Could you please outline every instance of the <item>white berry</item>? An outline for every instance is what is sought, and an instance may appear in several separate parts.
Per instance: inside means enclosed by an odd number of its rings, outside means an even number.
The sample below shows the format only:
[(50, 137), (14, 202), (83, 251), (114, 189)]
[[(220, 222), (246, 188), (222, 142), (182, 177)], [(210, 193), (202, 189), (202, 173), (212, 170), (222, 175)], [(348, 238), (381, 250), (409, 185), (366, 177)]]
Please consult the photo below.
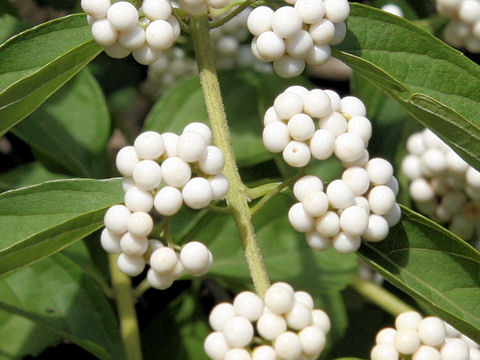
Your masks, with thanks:
[(107, 18), (114, 28), (120, 31), (129, 31), (133, 29), (137, 25), (138, 17), (138, 12), (136, 8), (130, 3), (126, 1), (120, 1), (113, 4), (109, 9), (107, 13)]
[(154, 160), (159, 158), (163, 154), (165, 150), (165, 146), (164, 141), (162, 135), (156, 132), (152, 131), (148, 131), (139, 135), (135, 140), (134, 145), (137, 156), (142, 159), (149, 160)]
[(184, 245), (180, 253), (180, 260), (184, 266), (185, 270), (193, 275), (200, 276), (206, 274), (209, 270), (211, 265), (210, 260), (210, 252), (207, 247), (203, 244), (197, 241), (193, 241)]
[(229, 346), (234, 347), (244, 347), (248, 345), (251, 341), (253, 337), (254, 331), (252, 324), (246, 318), (235, 316), (227, 321), (222, 331), (226, 341)]
[(181, 192), (177, 188), (170, 186), (163, 186), (157, 193), (154, 198), (154, 207), (156, 211), (160, 214), (166, 216), (171, 216), (177, 213), (180, 209), (183, 203), (183, 198)]

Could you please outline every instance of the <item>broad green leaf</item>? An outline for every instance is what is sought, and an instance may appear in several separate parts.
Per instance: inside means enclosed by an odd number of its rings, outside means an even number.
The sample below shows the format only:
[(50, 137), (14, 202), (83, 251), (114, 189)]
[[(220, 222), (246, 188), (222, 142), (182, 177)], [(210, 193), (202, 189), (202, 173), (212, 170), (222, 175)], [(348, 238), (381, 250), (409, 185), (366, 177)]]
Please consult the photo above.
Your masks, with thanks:
[(480, 68), (458, 51), (453, 49), (427, 32), (413, 25), (406, 20), (360, 4), (351, 4), (351, 13), (347, 22), (348, 30), (347, 38), (339, 47), (342, 51), (334, 50), (334, 55), (349, 65), (360, 75), (384, 91), (414, 116), (419, 122), (433, 130), (467, 161), (476, 168), (480, 167)]
[(56, 19), (23, 32), (3, 43), (0, 48), (0, 136), (32, 112), (101, 52), (101, 48), (92, 39), (84, 13)]
[[(272, 154), (267, 151), (262, 143), (263, 115), (257, 112), (256, 89), (244, 80), (242, 73), (234, 72), (219, 73), (222, 93), (237, 160), (240, 166), (253, 165), (272, 158)], [(155, 105), (146, 120), (144, 129), (162, 132), (170, 131), (180, 133), (187, 123), (196, 121), (208, 123), (208, 119), (198, 76), (193, 76), (182, 81), (176, 86), (169, 90)]]
[[(291, 202), (290, 198), (280, 195), (271, 200), (254, 218), (258, 241), (261, 248), (270, 278), (274, 281), (279, 280), (291, 282), (297, 289), (314, 290), (318, 293), (342, 289), (349, 284), (352, 275), (356, 270), (356, 259), (354, 255), (341, 255), (332, 250), (324, 252), (316, 252), (307, 245), (303, 234), (298, 233), (292, 228), (287, 219), (287, 213)], [(214, 277), (225, 278), (244, 283), (251, 283), (247, 265), (240, 243), (235, 225), (230, 216), (216, 216), (196, 237), (208, 245), (214, 256), (215, 261), (209, 275)]]
[(19, 137), (39, 153), (53, 161), (73, 175), (84, 177), (108, 177), (108, 152), (106, 147), (110, 134), (110, 119), (105, 99), (98, 83), (88, 70), (84, 69), (64, 87), (60, 90), (38, 109), (12, 129), (13, 133)]
[(0, 239), (0, 275), (10, 272), (48, 256), (62, 249), (102, 227), (104, 214), (107, 208), (122, 201), (123, 194), (119, 180), (115, 179), (103, 180), (92, 180), (74, 179), (53, 181), (0, 194), (0, 228), (2, 232)]
[(83, 268), (62, 254), (55, 254), (50, 257), (17, 272), (0, 281), (0, 309), (7, 311), (35, 322), (57, 335), (78, 345), (101, 359), (123, 359), (122, 348), (118, 326), (113, 312), (100, 289), (90, 277), (84, 272)]
[(19, 166), (9, 171), (0, 174), (0, 191), (5, 191), (9, 190), (37, 184), (47, 181), (52, 180), (64, 179), (67, 178), (65, 175), (53, 173), (48, 170), (40, 163), (35, 161), (34, 162)]
[(377, 270), (389, 281), (414, 298), (429, 305), (431, 311), (477, 342), (480, 342), (480, 309), (478, 299), (480, 299), (480, 253), (466, 243), (435, 223), (407, 208), (402, 207), (402, 219), (400, 224), (391, 229), (389, 236), (386, 240), (376, 244), (366, 243), (360, 248), (359, 253), (363, 259)]
[(21, 359), (28, 355), (33, 356), (39, 355), (43, 350), (50, 346), (53, 346), (61, 342), (61, 338), (53, 333), (49, 329), (23, 317), (4, 311), (0, 311), (0, 359), (5, 360), (13, 360)]

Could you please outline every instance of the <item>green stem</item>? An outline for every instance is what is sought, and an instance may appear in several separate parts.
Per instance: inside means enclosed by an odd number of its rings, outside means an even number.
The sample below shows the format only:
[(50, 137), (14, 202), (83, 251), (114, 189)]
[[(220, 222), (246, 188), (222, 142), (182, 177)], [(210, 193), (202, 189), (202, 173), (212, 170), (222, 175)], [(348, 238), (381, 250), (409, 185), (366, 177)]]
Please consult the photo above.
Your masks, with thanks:
[(296, 180), (304, 174), (304, 169), (303, 168), (298, 174), (292, 177), (285, 180), (263, 196), (251, 209), (250, 211), (252, 216), (254, 215), (264, 207), (272, 198), (278, 194), (288, 186), (295, 182)]
[(119, 319), (121, 335), (125, 353), (125, 360), (141, 360), (142, 356), (140, 338), (137, 318), (136, 315), (130, 277), (119, 270), (116, 264), (118, 255), (109, 255), (109, 263), (111, 280), (115, 297)]
[[(220, 19), (209, 24), (209, 27), (212, 28), (218, 27), (226, 23), (245, 9), (249, 6), (256, 2), (256, 0), (247, 0), (240, 5), (227, 15)], [(233, 4), (232, 4), (228, 7), (230, 8), (235, 5)], [(214, 15), (221, 15), (217, 13), (215, 14), (214, 12)]]
[(219, 83), (214, 64), (214, 60), (209, 38), (209, 25), (207, 15), (203, 14), (192, 18), (191, 29), (193, 41), (200, 74), (200, 79), (206, 106), (215, 143), (223, 152), (226, 160), (223, 172), (229, 181), (230, 189), (226, 197), (227, 203), (230, 208), (239, 233), (249, 267), (251, 276), (257, 292), (262, 298), (269, 286), (269, 281), (262, 255), (258, 245), (247, 200), (246, 188), (241, 179), (236, 162), (232, 145), (231, 137), (224, 109)]
[(151, 285), (149, 281), (145, 278), (144, 280), (133, 289), (133, 294), (135, 298), (140, 298), (145, 292), (151, 288)]
[(253, 188), (247, 188), (246, 191), (247, 194), (250, 199), (253, 200), (257, 199), (273, 191), (275, 191), (276, 188), (282, 184), (282, 182), (274, 182), (272, 183), (268, 183), (257, 186)]
[(355, 276), (351, 285), (358, 293), (362, 295), (373, 303), (377, 305), (381, 308), (395, 317), (403, 312), (412, 311), (416, 310), (388, 291), (378, 285), (368, 281), (364, 280), (357, 276)]

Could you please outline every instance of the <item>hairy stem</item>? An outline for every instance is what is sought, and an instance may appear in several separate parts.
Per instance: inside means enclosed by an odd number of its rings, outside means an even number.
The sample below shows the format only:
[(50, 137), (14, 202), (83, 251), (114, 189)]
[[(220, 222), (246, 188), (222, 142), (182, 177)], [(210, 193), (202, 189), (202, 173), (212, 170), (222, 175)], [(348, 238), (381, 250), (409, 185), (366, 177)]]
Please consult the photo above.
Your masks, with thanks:
[(270, 285), (262, 255), (258, 245), (247, 200), (246, 188), (241, 179), (236, 162), (232, 146), (231, 136), (226, 118), (220, 87), (214, 64), (214, 60), (209, 38), (209, 25), (207, 15), (203, 14), (192, 18), (191, 31), (200, 74), (200, 79), (205, 102), (215, 143), (223, 152), (225, 156), (225, 166), (223, 172), (230, 182), (230, 189), (226, 198), (237, 227), (247, 260), (254, 285), (258, 294), (262, 297)]
[(395, 317), (403, 312), (412, 311), (416, 310), (388, 291), (378, 285), (373, 283), (369, 281), (364, 280), (357, 276), (355, 276), (351, 285), (357, 292), (390, 314)]
[(119, 317), (121, 335), (125, 353), (125, 360), (141, 360), (142, 356), (140, 338), (137, 318), (136, 315), (134, 303), (134, 298), (132, 290), (130, 277), (119, 270), (116, 264), (118, 255), (109, 255), (109, 264), (112, 284)]

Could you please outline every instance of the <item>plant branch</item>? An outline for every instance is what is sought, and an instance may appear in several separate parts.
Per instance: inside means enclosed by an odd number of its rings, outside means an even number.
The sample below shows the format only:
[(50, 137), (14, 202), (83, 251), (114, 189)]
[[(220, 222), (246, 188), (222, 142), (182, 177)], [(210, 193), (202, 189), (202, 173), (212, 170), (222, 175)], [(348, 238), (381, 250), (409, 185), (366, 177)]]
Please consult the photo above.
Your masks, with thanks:
[(224, 109), (219, 83), (214, 64), (213, 53), (210, 46), (208, 16), (204, 14), (192, 18), (191, 29), (193, 41), (200, 74), (200, 79), (205, 102), (215, 143), (224, 153), (226, 162), (223, 172), (229, 181), (230, 189), (226, 197), (227, 203), (230, 208), (237, 227), (256, 291), (262, 298), (269, 286), (269, 281), (262, 255), (258, 245), (247, 200), (246, 188), (241, 179), (232, 146), (231, 137)]
[[(295, 181), (305, 173), (303, 168), (298, 174), (285, 180), (281, 183), (277, 184), (276, 186), (272, 188), (270, 192), (268, 192), (252, 207), (250, 211), (252, 216), (256, 214), (260, 210), (275, 196), (278, 194), (288, 186), (295, 182)], [(265, 184), (268, 185), (270, 184)]]
[(141, 360), (142, 356), (140, 339), (138, 323), (134, 303), (134, 299), (132, 290), (130, 277), (119, 270), (116, 264), (118, 255), (109, 255), (109, 263), (111, 280), (116, 301), (120, 325), (121, 336), (125, 352), (125, 360)]
[[(226, 23), (245, 9), (249, 6), (256, 2), (256, 0), (248, 0), (244, 2), (240, 4), (240, 5), (227, 15), (218, 20), (214, 21), (209, 24), (209, 27), (212, 28), (218, 27)], [(233, 6), (231, 5), (235, 6), (235, 4), (231, 4), (230, 8)]]
[(391, 293), (380, 286), (369, 281), (363, 280), (359, 276), (355, 276), (351, 285), (356, 291), (367, 299), (395, 317), (403, 312), (412, 311), (416, 310), (397, 297)]

